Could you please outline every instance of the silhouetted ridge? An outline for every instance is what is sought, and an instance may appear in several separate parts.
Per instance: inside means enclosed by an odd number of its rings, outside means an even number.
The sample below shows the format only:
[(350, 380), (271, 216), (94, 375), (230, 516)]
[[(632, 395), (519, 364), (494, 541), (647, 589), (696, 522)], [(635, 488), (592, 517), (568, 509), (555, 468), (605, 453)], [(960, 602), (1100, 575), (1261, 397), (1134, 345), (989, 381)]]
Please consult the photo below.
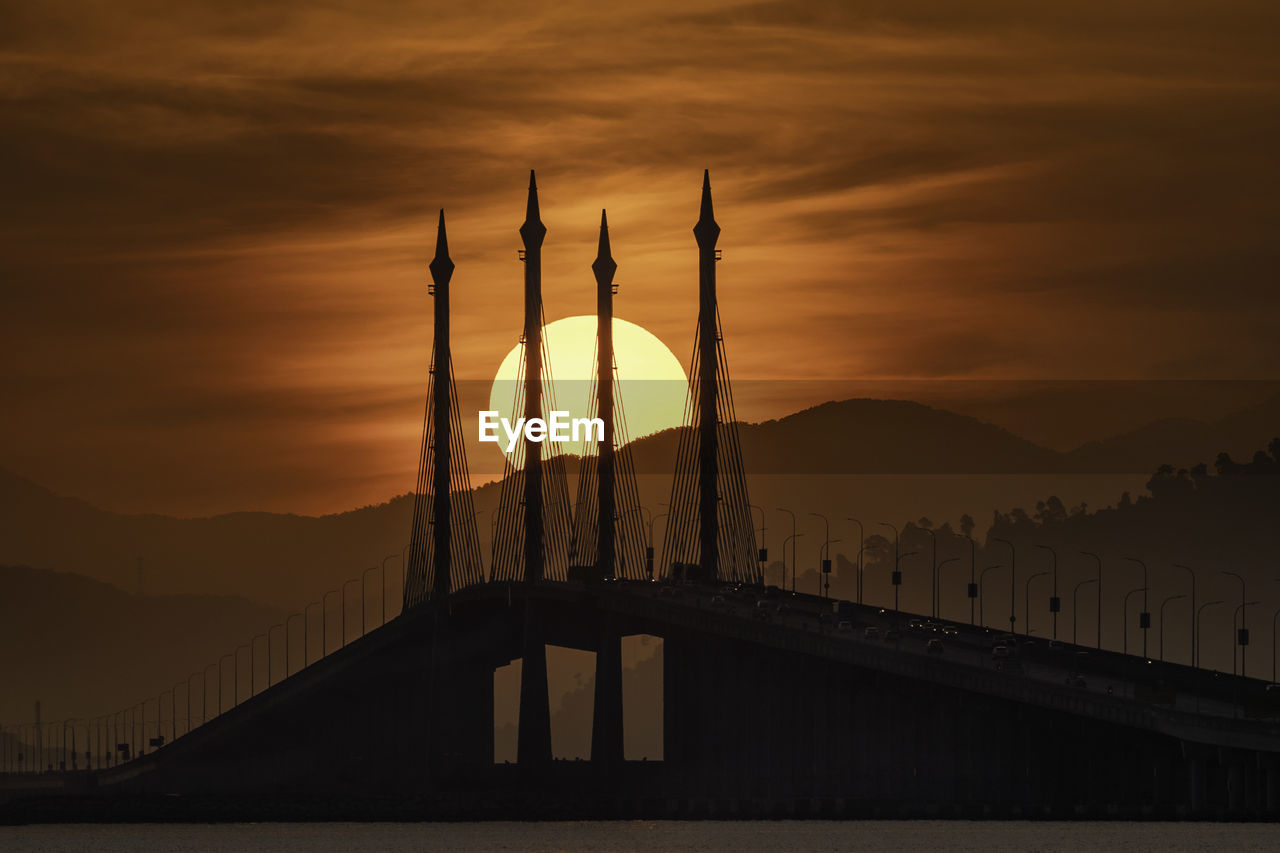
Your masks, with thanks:
[[(980, 420), (913, 402), (864, 398), (824, 403), (777, 420), (739, 426), (746, 472), (753, 474), (1010, 473), (1037, 473), (1062, 471), (1067, 466), (1062, 454), (1017, 437), (1004, 429)], [(669, 472), (671, 453), (679, 430), (671, 430), (634, 442), (638, 471), (649, 474)]]

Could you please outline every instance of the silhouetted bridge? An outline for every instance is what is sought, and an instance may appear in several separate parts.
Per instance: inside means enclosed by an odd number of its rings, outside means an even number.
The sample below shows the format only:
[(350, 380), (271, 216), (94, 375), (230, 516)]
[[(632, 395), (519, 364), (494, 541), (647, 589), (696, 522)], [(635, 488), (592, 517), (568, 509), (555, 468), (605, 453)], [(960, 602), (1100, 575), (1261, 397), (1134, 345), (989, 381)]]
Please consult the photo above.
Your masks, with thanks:
[[(456, 592), (444, 609), (414, 609), (171, 743), (114, 769), (10, 778), (4, 815), (173, 816), (696, 816), (700, 815), (1179, 816), (1276, 817), (1280, 803), (1280, 728), (1274, 719), (1249, 717), (1265, 699), (1260, 682), (1113, 654), (1067, 646), (996, 662), (987, 630), (956, 624), (941, 654), (929, 652), (925, 633), (907, 629), (906, 615), (846, 607), (847, 626), (818, 616), (831, 606), (812, 596), (769, 597), (759, 588), (616, 581), (595, 583), (487, 584)], [(617, 750), (588, 762), (493, 763), (493, 670), (519, 658), (530, 619), (551, 645), (600, 652), (600, 638), (644, 633), (664, 640), (663, 761), (621, 761)], [(622, 723), (621, 692), (597, 676), (596, 731)], [(896, 643), (865, 636), (867, 626), (903, 631)]]
[[(157, 749), (109, 768), (0, 776), (0, 819), (145, 819), (397, 817), (834, 816), (1275, 817), (1280, 814), (1280, 729), (1261, 682), (1063, 644), (1019, 647), (997, 660), (989, 630), (949, 622), (913, 631), (904, 614), (846, 603), (836, 619), (829, 601), (763, 587), (717, 311), (714, 270), (720, 258), (708, 176), (704, 176), (700, 217), (694, 231), (699, 250), (699, 320), (690, 381), (688, 428), (681, 435), (662, 558), (657, 567), (638, 520), (634, 472), (614, 417), (612, 334), (613, 263), (604, 217), (595, 265), (599, 322), (595, 406), (605, 424), (605, 439), (584, 467), (572, 513), (561, 466), (528, 437), (504, 476), (488, 573), (482, 566), (452, 378), (448, 315), (452, 267), (441, 214), (432, 272), (436, 305), (432, 370), (400, 616)], [(548, 644), (596, 653), (591, 761), (553, 760), (545, 655)], [(640, 634), (663, 638), (662, 761), (624, 761), (621, 639)], [(524, 359), (515, 408), (530, 421), (543, 415), (541, 249), (544, 236), (532, 174), (523, 237), (525, 290)], [(494, 670), (521, 659), (518, 761), (494, 762)]]

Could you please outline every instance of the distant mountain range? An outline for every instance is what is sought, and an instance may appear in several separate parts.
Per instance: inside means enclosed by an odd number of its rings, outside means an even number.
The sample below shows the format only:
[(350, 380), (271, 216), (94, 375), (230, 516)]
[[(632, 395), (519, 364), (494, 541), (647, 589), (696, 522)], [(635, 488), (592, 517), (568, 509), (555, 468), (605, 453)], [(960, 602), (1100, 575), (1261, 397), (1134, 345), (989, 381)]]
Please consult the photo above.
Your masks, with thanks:
[(1214, 420), (1162, 419), (1135, 430), (1101, 441), (1090, 442), (1067, 454), (1077, 471), (1112, 471), (1149, 472), (1166, 463), (1179, 467), (1189, 467), (1201, 461), (1212, 464), (1219, 452), (1230, 452), (1238, 461), (1250, 458), (1255, 451), (1265, 448), (1270, 440), (1280, 435), (1280, 395), (1275, 395), (1257, 404)]
[[(113, 513), (74, 498), (60, 497), (26, 479), (0, 470), (0, 562), (80, 573), (131, 591), (239, 595), (295, 610), (386, 557), (388, 590), (398, 589), (401, 554), (410, 524), (412, 497), (403, 494), (382, 504), (319, 517), (250, 512), (193, 519)], [(741, 425), (740, 433), (747, 473), (762, 475), (872, 474), (1146, 474), (1165, 462), (1182, 467), (1213, 459), (1224, 448), (1245, 458), (1280, 433), (1280, 396), (1216, 421), (1166, 420), (1064, 453), (1037, 445), (991, 423), (913, 402), (863, 399), (828, 402), (777, 420)], [(672, 470), (680, 430), (670, 430), (632, 443), (638, 473), (661, 475)], [(491, 483), (476, 490), (476, 508), (492, 517), (500, 487)], [(367, 584), (370, 599), (379, 594), (380, 573), (373, 572)], [(968, 510), (984, 514), (993, 507), (983, 504)], [(482, 522), (481, 541), (487, 543), (489, 529)]]
[[(779, 419), (739, 427), (744, 459), (749, 474), (1031, 474), (1038, 473), (1111, 474), (1151, 473), (1163, 463), (1183, 467), (1211, 461), (1223, 450), (1246, 458), (1280, 433), (1280, 398), (1279, 394), (1249, 408), (1216, 420), (1168, 419), (1156, 421), (1140, 429), (1063, 452), (1037, 445), (989, 422), (914, 402), (860, 398), (822, 404)], [(632, 443), (638, 471), (645, 473), (671, 472), (680, 430), (668, 430)]]
[[(34, 719), (34, 699), (41, 700), (44, 721), (80, 717), (122, 708), (181, 681), (282, 619), (284, 611), (233, 596), (181, 595), (132, 595), (108, 584), (74, 574), (0, 564), (0, 710), (0, 720), (9, 723)], [(260, 639), (257, 644), (257, 684), (265, 685), (266, 644)], [(277, 676), (283, 664), (282, 634), (275, 631)], [(224, 685), (229, 701), (233, 675), (232, 661), (227, 659)], [(186, 719), (185, 683), (178, 692), (179, 717)], [(208, 672), (211, 710), (217, 690), (214, 670)], [(248, 669), (247, 652), (241, 652), (242, 673)], [(301, 662), (301, 650), (295, 646), (292, 655), (296, 664)], [(200, 680), (196, 676), (193, 697), (199, 700)], [(301, 623), (294, 621), (295, 638), (301, 633)], [(313, 627), (318, 630), (318, 617), (313, 610)], [(242, 691), (248, 688), (247, 674), (242, 680)], [(169, 718), (169, 701), (166, 697), (165, 720)]]
[[(740, 425), (739, 432), (746, 470), (755, 474), (867, 474), (1036, 473), (1062, 470), (1060, 454), (1025, 440), (1001, 428), (980, 420), (912, 402), (868, 399), (853, 399), (819, 405), (776, 420)], [(669, 430), (631, 443), (639, 473), (667, 473), (673, 468), (680, 430)]]
[[(258, 512), (232, 513), (207, 518), (185, 519), (152, 514), (123, 514), (102, 510), (82, 500), (58, 496), (24, 478), (0, 470), (0, 562), (73, 572), (102, 580), (132, 592), (200, 593), (245, 596), (294, 609), (352, 576), (353, 568), (366, 565), (371, 553), (399, 554), (410, 524), (412, 501), (406, 494), (384, 504), (318, 517)], [(388, 565), (391, 582), (398, 578), (398, 562)]]

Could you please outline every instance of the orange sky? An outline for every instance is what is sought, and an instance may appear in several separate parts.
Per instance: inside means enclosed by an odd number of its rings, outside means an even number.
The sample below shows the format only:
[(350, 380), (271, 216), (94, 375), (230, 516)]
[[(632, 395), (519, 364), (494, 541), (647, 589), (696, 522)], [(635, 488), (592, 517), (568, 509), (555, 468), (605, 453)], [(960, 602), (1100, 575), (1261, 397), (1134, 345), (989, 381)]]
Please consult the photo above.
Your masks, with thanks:
[[(537, 167), (546, 227), (544, 298), (548, 320), (595, 309), (590, 267), (600, 207), (608, 207), (618, 274), (618, 315), (649, 328), (687, 362), (697, 302), (693, 235), (702, 168), (711, 168), (725, 261), (719, 268), (722, 317), (743, 417), (775, 417), (874, 379), (1274, 379), (1280, 376), (1277, 318), (1280, 76), (1273, 2), (922, 2), (543, 4), (104, 2), (57, 0), (0, 7), (0, 188), (0, 332), (4, 341), (0, 465), (110, 507), (188, 514), (247, 508), (331, 512), (405, 492), (412, 486), (432, 320), (425, 286), (436, 208), (447, 207), (454, 274), (454, 356), (460, 378), (488, 379), (520, 330), (518, 238), (528, 168)], [(1073, 435), (1031, 436), (1070, 444), (1109, 430), (1101, 421)]]

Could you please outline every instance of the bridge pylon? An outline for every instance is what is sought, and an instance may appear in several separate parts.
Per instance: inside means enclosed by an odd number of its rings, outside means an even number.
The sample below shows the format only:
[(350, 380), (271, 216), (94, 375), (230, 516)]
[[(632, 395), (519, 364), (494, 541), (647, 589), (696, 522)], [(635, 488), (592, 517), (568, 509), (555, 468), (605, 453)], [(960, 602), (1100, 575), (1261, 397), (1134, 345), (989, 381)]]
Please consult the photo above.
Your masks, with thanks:
[(762, 575), (756, 552), (754, 525), (749, 501), (718, 308), (716, 285), (716, 267), (721, 255), (716, 247), (721, 230), (715, 219), (708, 171), (704, 171), (699, 219), (693, 229), (699, 252), (699, 308), (695, 349), (690, 371), (688, 418), (680, 436), (661, 570), (665, 576), (675, 572), (703, 580), (760, 583)]
[(615, 376), (617, 368), (613, 342), (613, 300), (617, 287), (613, 281), (618, 266), (612, 256), (606, 211), (602, 211), (597, 258), (590, 265), (596, 280), (597, 306), (597, 339), (595, 368), (590, 385), (588, 417), (598, 417), (603, 423), (602, 441), (588, 443), (581, 460), (569, 561), (574, 572), (593, 578), (624, 578), (636, 580), (647, 578), (648, 530), (642, 518), (634, 464), (626, 433), (621, 387)]
[(449, 255), (444, 212), (440, 210), (435, 255), (429, 266), (433, 283), (430, 289), (434, 302), (434, 343), (429, 370), (430, 380), (415, 492), (407, 563), (404, 574), (403, 606), (405, 610), (433, 601), (442, 603), (452, 591), (484, 581), (471, 488), (452, 366), (450, 342), (450, 285), (455, 266)]
[[(566, 580), (571, 528), (571, 512), (563, 456), (555, 452), (554, 445), (534, 441), (526, 437), (506, 460), (495, 527), (491, 581), (537, 585), (544, 580)], [(524, 265), (524, 316), (521, 365), (515, 390), (514, 409), (528, 421), (545, 418), (548, 409), (556, 409), (549, 367), (549, 353), (542, 332), (544, 321), (541, 285), (541, 256), (547, 229), (541, 220), (536, 176), (531, 169), (525, 219), (519, 230), (524, 248), (520, 254)], [(537, 765), (551, 762), (550, 718), (544, 634), (537, 608), (530, 602), (525, 606), (517, 758), (520, 764)]]

